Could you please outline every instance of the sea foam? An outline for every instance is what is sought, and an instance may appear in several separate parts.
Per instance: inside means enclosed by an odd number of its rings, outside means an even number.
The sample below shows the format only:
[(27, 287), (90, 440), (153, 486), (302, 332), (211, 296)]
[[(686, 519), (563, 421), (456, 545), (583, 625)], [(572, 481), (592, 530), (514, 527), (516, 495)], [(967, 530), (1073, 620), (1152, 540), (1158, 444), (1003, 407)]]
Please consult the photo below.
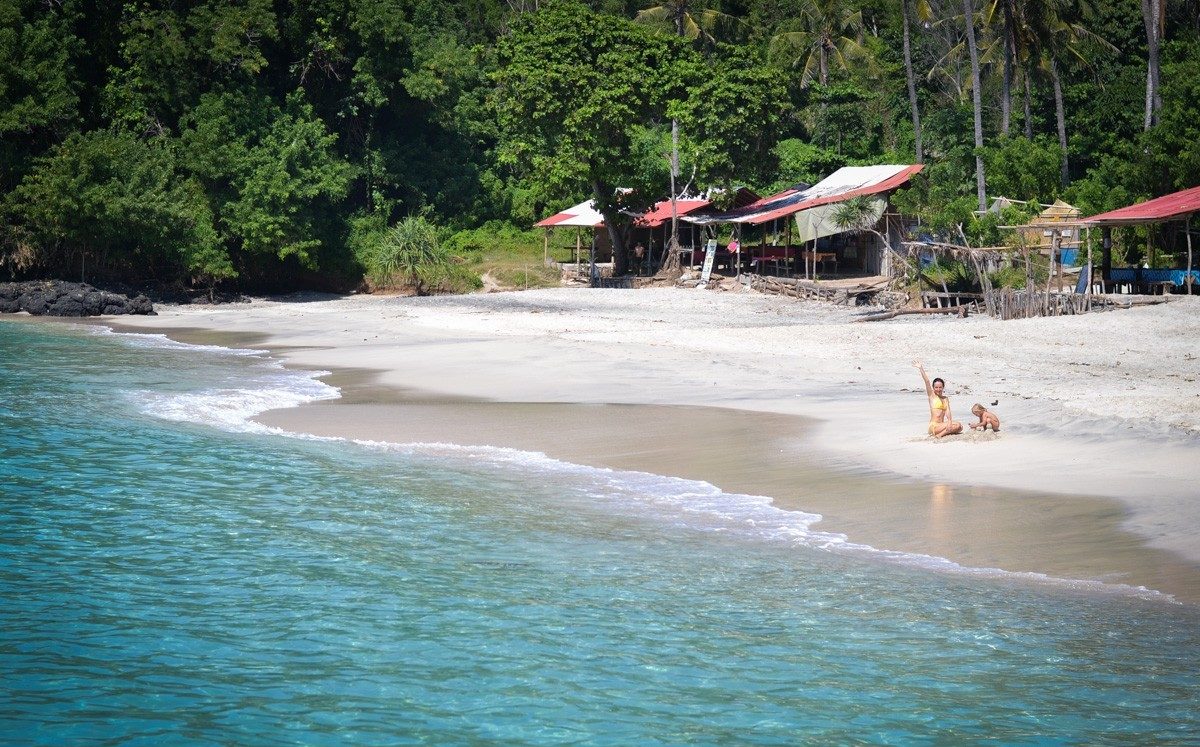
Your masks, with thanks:
[[(299, 371), (287, 368), (263, 351), (208, 345), (195, 345), (174, 341), (161, 334), (119, 333), (129, 345), (184, 353), (197, 388), (189, 391), (174, 391), (155, 389), (139, 389), (128, 393), (136, 407), (147, 415), (177, 422), (192, 422), (238, 432), (280, 432), (254, 422), (251, 418), (269, 410), (294, 407), (310, 402), (341, 397), (338, 389), (320, 380), (329, 371)], [(218, 356), (217, 365), (206, 365), (202, 355)], [(228, 366), (228, 357), (242, 359), (233, 371)]]
[[(456, 461), (470, 469), (483, 465), (514, 472), (518, 477), (533, 474), (552, 476), (556, 485), (582, 493), (591, 503), (632, 518), (664, 523), (687, 530), (736, 534), (760, 541), (783, 542), (802, 547), (945, 574), (1031, 583), (1062, 588), (1172, 602), (1174, 597), (1148, 588), (1093, 579), (1066, 579), (1039, 573), (966, 566), (938, 556), (883, 549), (852, 541), (844, 534), (813, 529), (823, 519), (820, 514), (777, 508), (770, 497), (726, 492), (708, 482), (643, 472), (586, 466), (558, 460), (541, 453), (501, 447), (432, 443), (398, 443), (351, 439), (362, 447), (439, 461)], [(198, 423), (231, 431), (271, 433), (316, 440), (347, 440), (286, 432), (253, 422), (252, 418), (266, 411), (341, 397), (338, 389), (319, 380), (329, 372), (289, 370), (262, 351), (180, 343), (156, 334), (134, 334), (122, 336), (134, 345), (180, 351), (191, 354), (199, 352), (250, 359), (234, 386), (207, 387), (187, 392), (140, 391), (135, 393), (140, 409), (150, 415), (172, 421)]]
[(813, 529), (823, 516), (815, 513), (781, 509), (769, 497), (726, 492), (707, 482), (642, 472), (587, 466), (558, 460), (544, 454), (501, 447), (469, 446), (441, 443), (397, 443), (355, 440), (360, 446), (442, 461), (453, 459), (475, 468), (485, 466), (553, 476), (555, 485), (584, 492), (595, 505), (606, 506), (624, 516), (665, 523), (688, 530), (737, 534), (759, 541), (788, 543), (796, 546), (942, 574), (1028, 583), (1083, 592), (1127, 596), (1160, 602), (1175, 602), (1173, 596), (1149, 588), (1094, 579), (1067, 579), (1036, 572), (1010, 571), (999, 568), (966, 566), (940, 556), (883, 549), (852, 541), (844, 534)]

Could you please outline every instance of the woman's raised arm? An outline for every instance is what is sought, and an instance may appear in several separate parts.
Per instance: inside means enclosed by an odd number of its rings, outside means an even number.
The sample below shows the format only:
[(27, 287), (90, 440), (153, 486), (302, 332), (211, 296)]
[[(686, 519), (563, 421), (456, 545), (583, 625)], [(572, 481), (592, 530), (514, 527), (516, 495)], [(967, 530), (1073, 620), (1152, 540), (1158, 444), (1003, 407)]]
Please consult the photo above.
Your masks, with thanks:
[(924, 382), (926, 390), (927, 396), (931, 398), (933, 397), (932, 385), (928, 376), (923, 367), (923, 364), (919, 361), (914, 360), (913, 364), (919, 371)]

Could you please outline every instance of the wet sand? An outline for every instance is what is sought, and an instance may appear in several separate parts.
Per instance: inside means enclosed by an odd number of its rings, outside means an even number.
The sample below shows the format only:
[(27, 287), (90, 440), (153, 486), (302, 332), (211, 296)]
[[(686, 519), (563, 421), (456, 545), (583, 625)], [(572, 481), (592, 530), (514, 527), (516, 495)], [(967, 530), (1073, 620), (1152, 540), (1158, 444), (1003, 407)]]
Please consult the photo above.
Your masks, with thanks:
[[(1143, 586), (1200, 603), (1200, 407), (1200, 363), (1192, 341), (1200, 337), (1200, 303), (1193, 299), (1128, 311), (1010, 322), (985, 319), (901, 319), (886, 323), (852, 324), (861, 311), (760, 296), (665, 290), (616, 291), (558, 290), (443, 298), (306, 297), (202, 308), (163, 307), (161, 317), (107, 320), (131, 331), (162, 332), (183, 342), (265, 348), (291, 366), (334, 372), (326, 380), (342, 389), (344, 399), (263, 414), (262, 421), (294, 431), (397, 442), (434, 441), (527, 449), (584, 464), (702, 479), (728, 491), (772, 496), (778, 506), (822, 514), (819, 528), (874, 547), (935, 555), (966, 565)], [(971, 401), (996, 402), (1006, 427), (998, 437), (964, 436), (938, 442), (922, 437), (928, 406), (910, 361), (918, 356), (947, 381), (957, 419), (966, 419)]]
[(324, 379), (343, 391), (343, 399), (266, 412), (255, 420), (289, 432), (373, 441), (499, 446), (543, 453), (562, 461), (607, 468), (648, 472), (705, 481), (727, 492), (769, 496), (779, 508), (821, 514), (817, 530), (845, 534), (853, 541), (878, 548), (943, 557), (967, 566), (1041, 573), (1063, 578), (1142, 586), (1175, 596), (1180, 601), (1200, 604), (1200, 567), (1169, 552), (1148, 547), (1142, 539), (1120, 527), (1126, 512), (1118, 500), (923, 482), (827, 464), (807, 446), (816, 422), (797, 416), (706, 407), (466, 401), (430, 393), (400, 391), (373, 383), (375, 376), (369, 371), (338, 371)]

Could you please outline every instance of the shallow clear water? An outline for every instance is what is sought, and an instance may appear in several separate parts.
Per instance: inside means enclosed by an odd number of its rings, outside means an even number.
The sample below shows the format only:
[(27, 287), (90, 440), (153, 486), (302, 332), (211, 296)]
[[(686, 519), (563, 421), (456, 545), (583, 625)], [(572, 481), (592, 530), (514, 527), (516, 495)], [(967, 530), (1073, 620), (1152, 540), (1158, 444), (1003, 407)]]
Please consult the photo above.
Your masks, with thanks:
[(838, 537), (808, 531), (812, 517), (777, 511), (759, 499), (724, 495), (702, 484), (577, 467), (515, 452), (433, 446), (401, 447), (296, 439), (248, 426), (245, 416), (268, 407), (334, 395), (319, 382), (252, 353), (183, 347), (155, 337), (114, 335), (76, 327), (0, 321), (0, 743), (71, 744), (740, 743), (1178, 743), (1200, 741), (1200, 612), (1134, 591), (982, 572), (857, 548)]

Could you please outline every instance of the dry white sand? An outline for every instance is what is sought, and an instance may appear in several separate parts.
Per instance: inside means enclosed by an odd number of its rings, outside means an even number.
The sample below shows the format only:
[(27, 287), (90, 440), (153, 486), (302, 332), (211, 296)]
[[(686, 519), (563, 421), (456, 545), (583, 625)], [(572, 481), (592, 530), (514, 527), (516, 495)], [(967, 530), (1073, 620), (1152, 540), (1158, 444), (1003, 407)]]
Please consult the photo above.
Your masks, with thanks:
[[(1176, 296), (1169, 304), (1078, 316), (1001, 322), (987, 318), (903, 317), (883, 322), (851, 323), (865, 311), (754, 294), (672, 289), (635, 290), (554, 289), (435, 298), (356, 296), (343, 298), (301, 297), (213, 307), (160, 307), (160, 316), (118, 319), (121, 326), (170, 331), (183, 340), (189, 328), (261, 336), (261, 344), (292, 364), (326, 370), (370, 369), (377, 384), (396, 390), (511, 403), (608, 403), (694, 405), (816, 418), (798, 449), (832, 467), (913, 478), (934, 485), (1003, 489), (1120, 501), (1119, 522), (1147, 547), (1168, 552), (1188, 564), (1200, 563), (1200, 300)], [(945, 377), (955, 419), (969, 421), (971, 403), (984, 402), (1004, 423), (999, 436), (973, 434), (936, 441), (923, 436), (929, 409), (912, 359), (922, 359), (931, 376)], [(989, 524), (976, 522), (953, 559), (971, 561), (973, 539), (985, 540)], [(470, 431), (480, 440), (520, 440), (493, 427)], [(1103, 561), (1107, 539), (1099, 534), (1078, 541), (1095, 545), (1093, 565)], [(844, 521), (862, 528), (871, 524), (871, 507), (866, 505)], [(887, 541), (882, 517), (872, 541)], [(1029, 509), (1017, 501), (1009, 513)], [(1129, 568), (1114, 560), (1117, 575)]]

